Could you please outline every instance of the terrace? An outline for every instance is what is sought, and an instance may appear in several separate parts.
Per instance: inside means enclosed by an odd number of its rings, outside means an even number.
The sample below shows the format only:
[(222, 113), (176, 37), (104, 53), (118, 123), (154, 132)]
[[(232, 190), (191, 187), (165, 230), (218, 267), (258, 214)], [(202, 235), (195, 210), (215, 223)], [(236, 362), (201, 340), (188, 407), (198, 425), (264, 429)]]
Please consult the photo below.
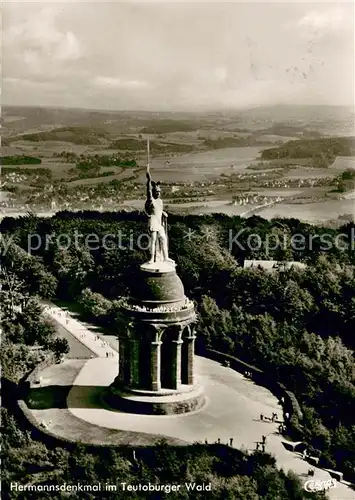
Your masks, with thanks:
[(189, 318), (196, 313), (194, 313), (194, 302), (187, 298), (182, 304), (180, 302), (174, 305), (173, 303), (167, 304), (162, 304), (156, 307), (148, 307), (143, 305), (139, 305), (132, 302), (127, 301), (123, 303), (123, 308), (127, 310), (131, 316), (138, 318), (142, 321), (153, 322), (161, 320), (168, 322), (182, 321)]

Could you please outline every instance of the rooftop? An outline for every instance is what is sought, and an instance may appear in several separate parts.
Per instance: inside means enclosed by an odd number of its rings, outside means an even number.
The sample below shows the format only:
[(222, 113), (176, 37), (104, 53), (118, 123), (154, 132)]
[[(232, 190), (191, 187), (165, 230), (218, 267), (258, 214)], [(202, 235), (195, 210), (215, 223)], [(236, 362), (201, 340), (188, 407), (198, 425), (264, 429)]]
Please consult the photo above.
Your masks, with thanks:
[(244, 269), (251, 268), (261, 268), (269, 271), (278, 270), (284, 271), (293, 268), (304, 269), (308, 266), (306, 264), (296, 261), (285, 261), (263, 260), (245, 260), (243, 265)]

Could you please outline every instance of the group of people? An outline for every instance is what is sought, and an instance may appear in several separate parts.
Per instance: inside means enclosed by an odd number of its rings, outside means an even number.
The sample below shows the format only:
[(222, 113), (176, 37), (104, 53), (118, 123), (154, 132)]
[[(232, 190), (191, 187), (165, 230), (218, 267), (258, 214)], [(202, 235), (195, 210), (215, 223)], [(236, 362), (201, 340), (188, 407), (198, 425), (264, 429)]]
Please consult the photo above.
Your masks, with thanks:
[(278, 416), (277, 413), (273, 412), (271, 418), (266, 416), (262, 413), (260, 415), (260, 419), (261, 421), (268, 420), (274, 423), (274, 422), (278, 420)]
[[(231, 439), (230, 437), (228, 441), (227, 439), (226, 445), (231, 447), (233, 446), (233, 442), (234, 438), (232, 436)], [(215, 444), (221, 444), (221, 440), (219, 437), (216, 442), (215, 440)], [(205, 444), (209, 444), (207, 438), (205, 440)]]
[[(45, 310), (48, 310), (49, 313), (61, 317), (65, 317), (66, 325), (68, 325), (70, 320), (73, 319), (68, 311), (59, 310), (54, 307), (49, 306), (45, 306)], [(105, 346), (110, 347), (108, 343), (107, 342), (102, 340), (97, 334), (93, 338), (95, 342), (101, 341), (101, 347), (103, 348), (107, 347)], [(114, 352), (111, 350), (105, 352), (106, 358), (113, 357), (114, 357)], [(80, 332), (79, 334), (79, 338), (82, 339), (88, 338), (86, 332)]]
[(259, 451), (260, 448), (260, 446), (263, 453), (265, 452), (266, 443), (267, 439), (266, 435), (262, 435), (262, 440), (261, 442), (257, 441), (256, 444), (256, 451)]
[[(104, 348), (107, 346), (108, 347), (110, 347), (108, 342), (104, 340), (103, 340), (97, 335), (95, 335), (94, 338), (95, 341), (101, 341), (101, 347)], [(111, 350), (105, 352), (106, 358), (113, 357), (114, 357), (114, 352)]]
[(194, 303), (188, 299), (186, 299), (184, 303), (180, 306), (160, 306), (153, 308), (149, 308), (143, 305), (139, 306), (135, 304), (127, 304), (127, 308), (128, 307), (133, 310), (141, 312), (157, 312), (155, 313), (164, 312), (176, 312), (185, 309), (189, 308)]

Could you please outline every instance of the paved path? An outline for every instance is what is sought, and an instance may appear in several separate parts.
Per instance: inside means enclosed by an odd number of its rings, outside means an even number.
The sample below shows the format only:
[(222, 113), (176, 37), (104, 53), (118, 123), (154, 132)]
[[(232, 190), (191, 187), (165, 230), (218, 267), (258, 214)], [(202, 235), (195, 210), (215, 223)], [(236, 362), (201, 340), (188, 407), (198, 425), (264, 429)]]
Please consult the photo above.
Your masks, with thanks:
[[(86, 359), (65, 359), (62, 363), (49, 366), (41, 372), (41, 385), (36, 384), (32, 387), (31, 398), (34, 404), (29, 404), (29, 411), (39, 424), (44, 423), (48, 431), (60, 438), (75, 442), (80, 440), (87, 444), (113, 446), (142, 446), (146, 447), (153, 446), (161, 439), (166, 437), (143, 433), (114, 430), (91, 424), (74, 416), (67, 407), (66, 400), (67, 394), (62, 393), (59, 399), (58, 394), (54, 395), (55, 404), (52, 403), (52, 398), (48, 398), (48, 393), (44, 396), (42, 391), (54, 386), (63, 386), (69, 390), (73, 385), (80, 371), (86, 363)], [(188, 444), (180, 439), (168, 438), (168, 443), (175, 446)], [(87, 406), (85, 398), (81, 397), (79, 404)], [(92, 390), (90, 395), (92, 399)]]
[(107, 359), (114, 360), (117, 366), (118, 360), (118, 352), (112, 348), (109, 344), (98, 335), (88, 329), (84, 324), (73, 317), (69, 311), (65, 311), (59, 307), (50, 302), (47, 301), (43, 303), (45, 307), (44, 313), (53, 319), (63, 327), (88, 348), (92, 351), (93, 355)]
[[(73, 416), (91, 425), (124, 431), (128, 433), (137, 432), (164, 435), (190, 442), (202, 441), (214, 442), (220, 439), (222, 443), (227, 443), (231, 437), (236, 448), (245, 448), (251, 451), (255, 449), (256, 441), (261, 441), (262, 434), (267, 436), (266, 451), (275, 455), (279, 467), (286, 471), (293, 470), (305, 480), (310, 465), (302, 459), (300, 454), (287, 451), (282, 444), (282, 438), (277, 432), (278, 424), (259, 420), (260, 412), (269, 417), (274, 411), (281, 417), (282, 411), (276, 398), (266, 389), (257, 385), (237, 372), (208, 359), (196, 357), (197, 372), (201, 383), (204, 385), (207, 403), (201, 410), (187, 414), (172, 416), (159, 416), (137, 415), (107, 410), (101, 406), (97, 391), (110, 385), (118, 373), (118, 354), (81, 323), (53, 304), (49, 304), (46, 312), (95, 353), (97, 357), (87, 361), (79, 373), (67, 398), (68, 409)], [(355, 500), (355, 492), (344, 484), (337, 482), (337, 487), (329, 491), (329, 497), (333, 500)], [(314, 480), (327, 480), (331, 477), (325, 470), (315, 468)], [(106, 352), (111, 353), (107, 359)]]

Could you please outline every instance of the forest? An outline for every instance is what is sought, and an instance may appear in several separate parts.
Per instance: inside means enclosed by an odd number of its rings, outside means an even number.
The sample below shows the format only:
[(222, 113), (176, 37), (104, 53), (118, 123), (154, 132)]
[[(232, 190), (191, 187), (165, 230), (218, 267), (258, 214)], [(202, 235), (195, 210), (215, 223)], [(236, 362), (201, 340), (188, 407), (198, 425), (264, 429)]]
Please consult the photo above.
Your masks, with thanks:
[(90, 144), (100, 144), (101, 140), (106, 138), (107, 134), (103, 131), (96, 128), (82, 127), (62, 127), (58, 128), (54, 128), (51, 130), (20, 135), (7, 138), (7, 143), (14, 142), (20, 140), (25, 140), (33, 142), (46, 141), (69, 141), (75, 144), (83, 145)]
[(0, 161), (1, 165), (14, 165), (33, 164), (41, 164), (42, 160), (39, 158), (34, 157), (30, 156), (20, 155), (16, 155), (14, 156), (4, 156), (0, 158)]
[(326, 166), (333, 162), (336, 156), (353, 156), (355, 153), (355, 137), (333, 137), (330, 138), (304, 139), (289, 141), (279, 147), (266, 149), (263, 151), (261, 156), (263, 160), (290, 158), (308, 158), (323, 159), (325, 163), (318, 166)]
[[(214, 214), (206, 216), (169, 215), (169, 242), (171, 256), (175, 261), (187, 295), (195, 301), (199, 317), (197, 351), (201, 354), (209, 348), (235, 356), (267, 372), (295, 394), (304, 415), (303, 420), (294, 424), (290, 432), (293, 437), (307, 442), (311, 451), (320, 458), (320, 466), (339, 469), (349, 479), (355, 479), (355, 429), (353, 419), (355, 396), (354, 332), (355, 328), (355, 281), (354, 224), (348, 224), (338, 229), (323, 228), (302, 223), (295, 219), (276, 219), (269, 221), (256, 217), (246, 219)], [(6, 218), (2, 222), (3, 244), (10, 247), (2, 255), (2, 265), (22, 283), (30, 302), (37, 296), (69, 301), (79, 304), (85, 317), (106, 327), (117, 329), (121, 325), (120, 299), (129, 295), (130, 283), (139, 265), (147, 259), (147, 252), (138, 248), (139, 235), (146, 232), (144, 215), (137, 212), (98, 213), (94, 212), (61, 212), (49, 220), (30, 215), (17, 219)], [(305, 498), (294, 480), (287, 479), (268, 463), (260, 477), (273, 477), (271, 484), (277, 483), (279, 490), (261, 492), (259, 480), (252, 475), (241, 478), (241, 469), (235, 469), (231, 480), (229, 469), (231, 463), (215, 451), (200, 448), (194, 457), (191, 449), (184, 474), (207, 474), (219, 483), (215, 498), (238, 498), (235, 492), (249, 487), (242, 499)], [(38, 360), (18, 361), (28, 355), (26, 346), (40, 343), (64, 353), (66, 347), (44, 342), (46, 328), (39, 320), (34, 334), (20, 321), (18, 327), (5, 319), (5, 338), (10, 347), (2, 351), (3, 375), (16, 383)], [(296, 260), (307, 264), (306, 269), (274, 270), (270, 272), (257, 268), (243, 269), (244, 259)], [(143, 459), (139, 469), (126, 463), (124, 470), (129, 474), (151, 474), (159, 478), (165, 477), (165, 466), (149, 465)], [(110, 243), (89, 248), (84, 243), (74, 244), (76, 231), (84, 236), (95, 234), (99, 241), (111, 234), (105, 241)], [(100, 476), (96, 457), (81, 449), (76, 465), (89, 461), (89, 470)], [(55, 451), (45, 449), (25, 434), (26, 446), (41, 447), (41, 459), (50, 464)], [(56, 474), (73, 474), (66, 451), (62, 450), (63, 465), (56, 470)], [(8, 477), (13, 479), (22, 465), (17, 462), (12, 466), (7, 461)], [(43, 243), (27, 254), (31, 234)], [(111, 451), (109, 467), (124, 458), (118, 452)], [(294, 235), (303, 235), (306, 245), (296, 247), (292, 243)], [(12, 301), (17, 294), (7, 292), (12, 314), (19, 314)], [(6, 433), (5, 456), (15, 445)], [(257, 235), (263, 244), (258, 246), (249, 244)], [(172, 458), (165, 462), (166, 468), (178, 463)], [(70, 245), (61, 244), (63, 233)], [(284, 244), (270, 246), (271, 239)], [(18, 426), (8, 411), (12, 426)], [(120, 235), (120, 246), (117, 245), (116, 235)]]

